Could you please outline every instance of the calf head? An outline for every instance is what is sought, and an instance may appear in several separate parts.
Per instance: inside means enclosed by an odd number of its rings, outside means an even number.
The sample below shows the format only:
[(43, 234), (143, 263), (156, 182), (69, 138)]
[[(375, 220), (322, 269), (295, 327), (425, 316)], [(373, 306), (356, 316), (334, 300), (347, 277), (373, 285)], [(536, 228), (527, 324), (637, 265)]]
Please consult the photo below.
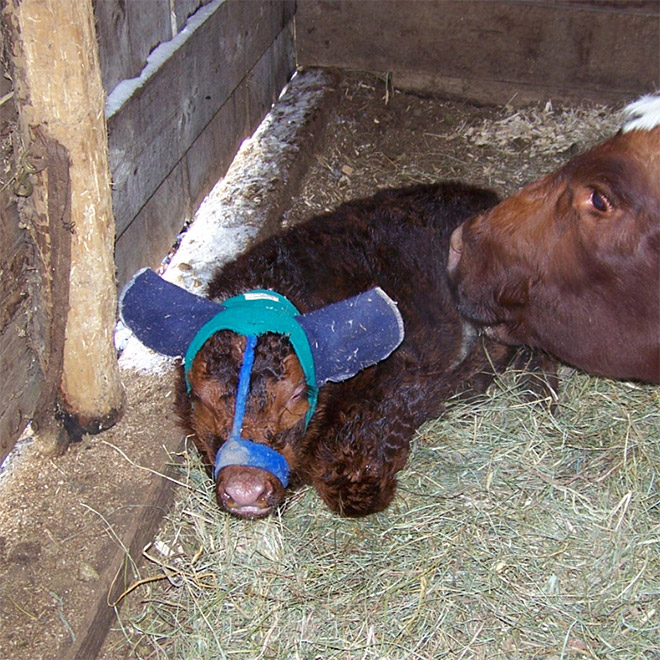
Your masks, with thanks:
[(543, 349), (570, 363), (595, 374), (660, 382), (660, 126), (649, 130), (622, 132), (571, 161), (561, 169), (533, 183), (495, 207), (462, 224), (452, 235), (448, 264), (449, 276), (462, 314), (485, 327), (486, 334), (506, 343), (527, 344)]
[(328, 381), (342, 381), (388, 356), (403, 341), (403, 321), (395, 303), (379, 287), (302, 315), (288, 299), (273, 291), (253, 290), (218, 303), (192, 294), (146, 270), (140, 271), (126, 287), (120, 299), (120, 317), (144, 344), (167, 355), (184, 357), (177, 393), (177, 407), (183, 426), (189, 431), (216, 481), (216, 497), (221, 508), (240, 517), (255, 518), (266, 515), (282, 502), (291, 471), (296, 474), (299, 461), (303, 461), (302, 440), (317, 403), (318, 388)]
[[(290, 468), (295, 469), (305, 428), (306, 416), (310, 408), (310, 389), (299, 361), (289, 341), (281, 335), (268, 333), (260, 337), (255, 349), (249, 396), (246, 400), (241, 435), (257, 445), (269, 448), (283, 457)], [(177, 405), (185, 427), (193, 433), (195, 443), (209, 465), (214, 466), (218, 452), (230, 438), (236, 411), (238, 380), (246, 344), (246, 337), (227, 331), (220, 331), (209, 338), (197, 354), (188, 373), (188, 388), (182, 371), (179, 384)], [(217, 500), (220, 508), (243, 518), (255, 518), (267, 515), (284, 500), (286, 482), (273, 471), (253, 465), (243, 457), (215, 470)]]

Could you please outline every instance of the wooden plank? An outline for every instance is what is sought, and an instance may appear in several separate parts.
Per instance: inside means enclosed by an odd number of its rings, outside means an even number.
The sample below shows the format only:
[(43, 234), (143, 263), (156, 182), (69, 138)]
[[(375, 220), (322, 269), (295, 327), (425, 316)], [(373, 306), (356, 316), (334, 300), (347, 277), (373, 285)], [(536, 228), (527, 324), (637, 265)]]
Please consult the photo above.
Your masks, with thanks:
[(35, 259), (23, 229), (19, 229), (20, 221), (15, 201), (11, 200), (8, 190), (1, 190), (0, 195), (0, 206), (5, 210), (0, 216), (0, 229), (3, 239), (0, 243), (0, 343), (0, 372), (3, 376), (3, 404), (0, 410), (0, 463), (11, 450), (32, 416), (38, 400), (43, 381), (36, 354), (31, 344), (29, 323), (33, 308), (38, 304), (35, 297), (34, 277)]
[(0, 410), (0, 464), (11, 450), (30, 419), (38, 401), (42, 383), (42, 375), (37, 366), (37, 355), (30, 341), (29, 324), (30, 315), (39, 305), (35, 292), (34, 270), (36, 261), (26, 230), (22, 228), (15, 197), (10, 179), (17, 174), (13, 135), (17, 120), (16, 107), (13, 98), (5, 96), (13, 92), (11, 76), (6, 74), (4, 59), (0, 64), (0, 97), (7, 98), (0, 108), (0, 159), (4, 165), (0, 183), (0, 236), (0, 346), (0, 371), (3, 375), (3, 404)]
[(0, 410), (0, 464), (12, 449), (31, 418), (40, 395), (43, 378), (29, 340), (27, 330), (31, 303), (26, 300), (18, 309), (12, 320), (0, 335), (0, 371), (3, 375), (3, 404)]
[(149, 2), (140, 2), (116, 0), (95, 0), (93, 4), (103, 86), (108, 94), (122, 80), (138, 76), (146, 63), (147, 56), (157, 45), (170, 39), (172, 35), (169, 0), (149, 0)]
[(301, 0), (296, 16), (298, 65), (316, 65), (392, 73), (394, 86), (464, 96), (483, 101), (506, 102), (517, 92), (519, 101), (553, 98), (602, 100), (627, 99), (658, 85), (658, 53), (660, 49), (660, 3), (632, 4), (607, 2), (582, 4), (503, 0), (464, 2), (453, 0), (438, 2), (419, 2), (407, 0)]
[(135, 220), (115, 243), (115, 259), (118, 286), (120, 290), (139, 269), (146, 266), (156, 269), (170, 249), (183, 225), (184, 220), (192, 216), (186, 172), (186, 162), (181, 160), (142, 209)]
[[(605, 10), (615, 9), (630, 12), (649, 13), (658, 9), (658, 0), (554, 0), (555, 5), (570, 5), (594, 8)], [(530, 2), (545, 3), (549, 0), (526, 0)]]
[(146, 64), (148, 55), (160, 44), (172, 38), (172, 29), (169, 0), (149, 0), (149, 2), (123, 2), (123, 0), (114, 0), (125, 6), (127, 12), (130, 48), (133, 54), (134, 61), (139, 62), (141, 68)]
[(132, 77), (138, 74), (143, 64), (134, 60), (134, 54), (129, 47), (129, 38), (128, 23), (125, 6), (118, 2), (102, 0), (94, 0), (94, 11), (103, 88), (108, 92), (112, 90), (116, 84), (125, 78)]
[(20, 229), (20, 219), (15, 201), (10, 199), (9, 190), (1, 190), (0, 195), (0, 202), (3, 212), (0, 216), (0, 234), (3, 238), (0, 242), (0, 309), (0, 333), (5, 331), (6, 327), (16, 316), (16, 308), (21, 305), (23, 301), (29, 298), (32, 293), (28, 287), (30, 269), (34, 268), (34, 261), (31, 248), (27, 240), (26, 232)]
[(189, 17), (195, 13), (199, 8), (209, 3), (212, 0), (174, 0), (173, 7), (174, 18), (176, 25), (176, 33), (180, 32), (185, 25)]
[(153, 53), (152, 68), (144, 73), (146, 83), (136, 88), (126, 101), (115, 111), (116, 98), (111, 95), (108, 121), (110, 145), (110, 157), (114, 186), (113, 202), (117, 224), (117, 235), (121, 235), (146, 202), (250, 70), (269, 47), (292, 16), (296, 4), (289, 0), (282, 2), (242, 2), (238, 0), (227, 0), (221, 3), (213, 2), (194, 14), (201, 19), (195, 29), (182, 33)]
[(242, 141), (252, 133), (278, 95), (294, 68), (293, 41), (289, 29), (285, 28), (242, 81), (193, 143), (185, 155), (151, 197), (131, 224), (117, 240), (115, 255), (118, 285), (122, 287), (138, 269), (145, 266), (156, 267), (167, 253), (186, 220), (190, 218), (199, 203), (219, 178), (224, 175)]
[(295, 60), (293, 35), (287, 26), (273, 42), (269, 48), (250, 70), (232, 96), (231, 104), (216, 115), (188, 152), (187, 163), (192, 209), (196, 208), (211, 188), (227, 170), (243, 139), (251, 135), (275, 102), (295, 69)]

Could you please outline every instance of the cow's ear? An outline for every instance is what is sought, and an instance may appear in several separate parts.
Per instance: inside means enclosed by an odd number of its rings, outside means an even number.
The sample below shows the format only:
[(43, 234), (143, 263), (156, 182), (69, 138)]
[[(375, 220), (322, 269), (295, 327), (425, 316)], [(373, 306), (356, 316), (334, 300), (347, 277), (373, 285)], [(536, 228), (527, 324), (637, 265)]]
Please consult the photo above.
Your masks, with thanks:
[(119, 312), (121, 320), (143, 344), (155, 351), (173, 357), (184, 356), (187, 348), (201, 327), (222, 310), (222, 306), (208, 299), (196, 295), (162, 278), (150, 269), (146, 268), (139, 271), (124, 288), (119, 299)]

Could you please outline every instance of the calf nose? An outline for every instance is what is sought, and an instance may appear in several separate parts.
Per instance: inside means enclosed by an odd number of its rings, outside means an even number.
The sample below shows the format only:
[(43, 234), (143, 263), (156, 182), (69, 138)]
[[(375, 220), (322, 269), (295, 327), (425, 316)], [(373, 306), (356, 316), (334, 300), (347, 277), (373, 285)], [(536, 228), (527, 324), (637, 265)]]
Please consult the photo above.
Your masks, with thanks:
[(462, 231), (463, 233), (463, 225), (461, 225), (454, 230), (451, 236), (447, 267), (448, 272), (451, 273), (455, 270), (460, 260), (463, 246)]
[(266, 470), (252, 466), (228, 465), (221, 469), (218, 475), (216, 483), (216, 497), (220, 508), (239, 517), (251, 519), (263, 517), (267, 515), (285, 499), (285, 488), (278, 477)]
[(272, 489), (268, 480), (261, 478), (259, 474), (249, 473), (244, 473), (232, 479), (224, 485), (224, 493), (233, 503), (236, 508), (258, 505), (259, 501), (267, 498), (272, 493)]

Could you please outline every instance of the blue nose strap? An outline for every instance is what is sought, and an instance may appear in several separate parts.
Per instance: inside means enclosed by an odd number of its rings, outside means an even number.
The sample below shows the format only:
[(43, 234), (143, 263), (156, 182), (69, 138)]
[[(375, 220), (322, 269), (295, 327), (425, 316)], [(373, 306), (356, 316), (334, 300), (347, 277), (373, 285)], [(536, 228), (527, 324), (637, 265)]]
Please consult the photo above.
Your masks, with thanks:
[(285, 489), (288, 485), (290, 468), (284, 456), (268, 446), (240, 438), (229, 438), (217, 452), (215, 462), (214, 477), (216, 481), (221, 470), (225, 467), (234, 465), (246, 467), (256, 467), (271, 473), (277, 477)]
[(239, 379), (233, 425), (229, 438), (240, 438), (241, 434), (250, 382), (251, 372), (254, 361), (254, 353), (257, 341), (256, 335), (249, 335), (246, 339), (246, 345), (244, 353), (243, 363), (239, 375)]
[(247, 339), (242, 366), (240, 371), (234, 415), (233, 425), (229, 438), (220, 448), (216, 454), (214, 472), (215, 481), (223, 467), (233, 465), (255, 467), (271, 472), (278, 478), (284, 487), (288, 486), (289, 466), (284, 456), (266, 445), (252, 442), (241, 437), (243, 423), (250, 382), (251, 372), (254, 361), (254, 355), (257, 339), (256, 335), (248, 335)]

